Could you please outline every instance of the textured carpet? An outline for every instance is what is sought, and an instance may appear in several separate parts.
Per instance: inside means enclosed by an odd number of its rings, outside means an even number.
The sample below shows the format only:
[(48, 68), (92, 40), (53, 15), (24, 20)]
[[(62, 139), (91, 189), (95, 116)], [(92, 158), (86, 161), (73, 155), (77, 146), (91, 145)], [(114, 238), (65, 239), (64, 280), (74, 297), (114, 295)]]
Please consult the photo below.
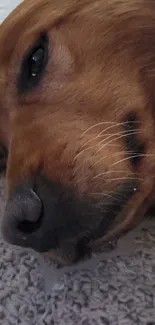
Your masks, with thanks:
[[(134, 325), (155, 325), (155, 222), (151, 222), (139, 229), (129, 235), (124, 239), (120, 241), (118, 249), (110, 254), (103, 254), (99, 257), (76, 267), (64, 269), (59, 272), (51, 265), (49, 261), (45, 260), (33, 252), (6, 245), (1, 239), (0, 244), (0, 324), (5, 325), (44, 325)], [(1, 178), (0, 197), (0, 212), (2, 216), (4, 206), (4, 180)]]

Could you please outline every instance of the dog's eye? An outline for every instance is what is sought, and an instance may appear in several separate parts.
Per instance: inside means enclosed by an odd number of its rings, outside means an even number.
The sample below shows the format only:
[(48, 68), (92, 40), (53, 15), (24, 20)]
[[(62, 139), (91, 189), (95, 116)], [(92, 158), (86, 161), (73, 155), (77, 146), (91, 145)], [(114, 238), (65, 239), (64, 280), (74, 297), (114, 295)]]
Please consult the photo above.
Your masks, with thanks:
[(29, 73), (30, 77), (36, 77), (36, 76), (42, 69), (44, 62), (44, 49), (41, 47), (39, 48), (34, 52), (30, 58), (29, 63)]
[(35, 44), (27, 51), (23, 58), (21, 66), (20, 73), (18, 77), (17, 86), (19, 92), (21, 93), (26, 92), (31, 90), (36, 86), (37, 86), (41, 79), (45, 70), (48, 60), (48, 39), (46, 34), (42, 34)]

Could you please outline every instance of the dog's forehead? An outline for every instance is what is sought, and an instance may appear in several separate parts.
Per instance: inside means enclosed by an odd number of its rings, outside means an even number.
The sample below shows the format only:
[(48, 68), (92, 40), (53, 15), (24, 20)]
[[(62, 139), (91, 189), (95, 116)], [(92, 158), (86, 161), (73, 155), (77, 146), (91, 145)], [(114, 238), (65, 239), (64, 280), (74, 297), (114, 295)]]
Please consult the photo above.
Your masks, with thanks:
[[(72, 28), (73, 37), (77, 37), (75, 33), (89, 29), (88, 34), (85, 34), (93, 44), (96, 49), (96, 43), (103, 43), (105, 42), (115, 47), (115, 54), (117, 45), (120, 48), (130, 43), (134, 44), (134, 39), (139, 42), (139, 35), (143, 34), (142, 29), (152, 28), (152, 1), (148, 0), (146, 4), (141, 0), (123, 0), (121, 1), (115, 0), (53, 0), (25, 0), (7, 17), (0, 27), (0, 78), (1, 86), (6, 74), (5, 67), (8, 68), (10, 60), (15, 49), (21, 44), (25, 48), (30, 45), (38, 34), (38, 33), (50, 30), (55, 24), (66, 22), (68, 17), (73, 17), (72, 21), (74, 24), (74, 17), (78, 18), (78, 30), (77, 27), (74, 33)], [(81, 32), (80, 37), (84, 40)], [(81, 19), (81, 25), (79, 20), (79, 19)], [(73, 26), (69, 26), (71, 29)]]
[(12, 12), (4, 21), (1, 25), (0, 32), (0, 38), (5, 38), (3, 37), (11, 32), (11, 35), (15, 34), (17, 35), (25, 29), (34, 27), (37, 28), (47, 28), (53, 25), (62, 20), (72, 13), (76, 12), (82, 8), (86, 5), (91, 3), (93, 0), (66, 0), (68, 1), (62, 0), (28, 0), (22, 2), (19, 6), (15, 8)]
[[(135, 12), (140, 13), (140, 8), (144, 7), (141, 0), (125, 0), (121, 1), (115, 0), (66, 0), (25, 0), (16, 8), (13, 11), (5, 20), (0, 27), (0, 54), (4, 53), (5, 48), (5, 58), (6, 56), (6, 51), (9, 52), (18, 40), (19, 37), (27, 30), (37, 30), (48, 29), (58, 22), (66, 21), (68, 16), (75, 14), (82, 11), (82, 16), (87, 16), (86, 23), (89, 18), (93, 21), (92, 22), (97, 20), (99, 25), (100, 24), (104, 25), (108, 21), (111, 21), (112, 26), (118, 20), (126, 19), (124, 14), (127, 14), (129, 16), (135, 15)], [(149, 4), (151, 2), (148, 0)]]
[(3, 22), (0, 27), (0, 61), (3, 61), (3, 64), (9, 58), (18, 42), (19, 38), (20, 40), (25, 33), (34, 34), (38, 32), (47, 30), (59, 22), (63, 21), (65, 19), (73, 13), (78, 12), (80, 8), (92, 2), (92, 0), (67, 0), (69, 1), (61, 0), (28, 0), (22, 2)]
[[(54, 25), (60, 22), (66, 21), (68, 16), (81, 12), (81, 17), (85, 18), (85, 24), (90, 20), (93, 27), (97, 24), (106, 28), (107, 24), (113, 26), (119, 22), (117, 21), (125, 21), (131, 18), (140, 17), (140, 12), (144, 13), (144, 9), (147, 13), (149, 7), (152, 2), (148, 0), (148, 8), (143, 4), (141, 0), (125, 0), (121, 1), (115, 0), (66, 0), (26, 0), (21, 3), (5, 20), (0, 27), (0, 60), (5, 61), (11, 54), (19, 39), (27, 32), (31, 32), (46, 30), (50, 29)], [(126, 31), (122, 31), (122, 33)]]

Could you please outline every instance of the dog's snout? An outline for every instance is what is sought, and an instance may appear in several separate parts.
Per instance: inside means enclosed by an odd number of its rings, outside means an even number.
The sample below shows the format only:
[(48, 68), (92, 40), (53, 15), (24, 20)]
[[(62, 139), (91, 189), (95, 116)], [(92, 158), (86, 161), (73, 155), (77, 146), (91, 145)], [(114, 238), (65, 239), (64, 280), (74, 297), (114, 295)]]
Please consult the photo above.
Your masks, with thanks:
[(83, 212), (82, 206), (78, 205), (72, 191), (67, 190), (63, 185), (47, 180), (45, 177), (39, 176), (28, 186), (23, 184), (21, 186), (17, 186), (12, 192), (6, 206), (5, 213), (2, 223), (2, 233), (5, 240), (11, 244), (24, 247), (28, 247), (40, 252), (47, 252), (52, 249), (56, 249), (69, 238), (75, 238), (83, 229), (78, 219), (78, 213), (81, 206)]
[(40, 199), (35, 192), (30, 188), (22, 186), (17, 187), (12, 193), (8, 201), (6, 206), (4, 218), (2, 222), (2, 233), (4, 237), (9, 243), (22, 246), (31, 246), (30, 242), (28, 242), (32, 240), (34, 234), (40, 226), (42, 209), (42, 204)]

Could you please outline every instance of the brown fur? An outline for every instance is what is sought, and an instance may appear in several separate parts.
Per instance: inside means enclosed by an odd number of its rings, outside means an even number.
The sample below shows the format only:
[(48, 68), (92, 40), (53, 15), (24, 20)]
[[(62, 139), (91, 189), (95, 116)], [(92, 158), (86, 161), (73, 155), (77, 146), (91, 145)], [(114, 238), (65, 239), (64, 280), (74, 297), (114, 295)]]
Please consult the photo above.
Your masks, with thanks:
[[(154, 110), (155, 62), (155, 3), (151, 0), (32, 0), (26, 0), (2, 24), (0, 30), (0, 104), (1, 114), (0, 127), (2, 142), (8, 148), (9, 154), (7, 169), (7, 176), (8, 192), (26, 177), (31, 175), (41, 168), (49, 179), (74, 187), (78, 195), (90, 197), (109, 193), (121, 182), (121, 178), (133, 177), (138, 180), (138, 190), (118, 218), (117, 224), (102, 240), (110, 240), (114, 235), (118, 236), (126, 229), (136, 224), (142, 218), (154, 196), (155, 142)], [(43, 30), (47, 30), (49, 37), (50, 56), (46, 73), (41, 82), (33, 91), (23, 95), (19, 95), (16, 90), (16, 78), (20, 68), (21, 60), (26, 50)], [(126, 155), (123, 137), (118, 136), (122, 130), (119, 124), (131, 112), (136, 112), (141, 131), (136, 137), (146, 145), (145, 154), (137, 168), (132, 167)]]

